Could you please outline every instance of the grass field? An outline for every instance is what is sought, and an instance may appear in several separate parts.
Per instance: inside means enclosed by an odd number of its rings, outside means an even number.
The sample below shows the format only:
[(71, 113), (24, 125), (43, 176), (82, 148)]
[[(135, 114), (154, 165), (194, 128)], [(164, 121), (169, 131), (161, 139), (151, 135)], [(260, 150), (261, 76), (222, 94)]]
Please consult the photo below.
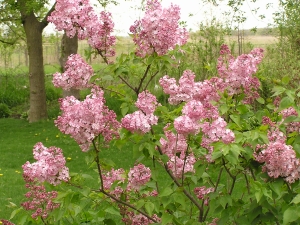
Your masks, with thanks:
[[(56, 146), (62, 149), (67, 162), (70, 172), (95, 174), (92, 169), (88, 169), (85, 159), (86, 153), (83, 153), (75, 142), (71, 138), (60, 133), (60, 132), (54, 125), (53, 119), (52, 120), (29, 124), (28, 121), (19, 119), (0, 119), (0, 151), (1, 155), (0, 162), (0, 219), (2, 218), (9, 219), (11, 213), (15, 208), (20, 206), (20, 204), (24, 199), (24, 195), (27, 191), (24, 187), (24, 182), (22, 176), (22, 165), (27, 161), (32, 163), (36, 160), (33, 159), (32, 152), (33, 147), (37, 142), (41, 142), (47, 147)], [(133, 164), (132, 150), (128, 148), (122, 150), (116, 149), (112, 152), (103, 150), (101, 154), (103, 158), (110, 158), (117, 164), (116, 168), (123, 167), (128, 170)]]

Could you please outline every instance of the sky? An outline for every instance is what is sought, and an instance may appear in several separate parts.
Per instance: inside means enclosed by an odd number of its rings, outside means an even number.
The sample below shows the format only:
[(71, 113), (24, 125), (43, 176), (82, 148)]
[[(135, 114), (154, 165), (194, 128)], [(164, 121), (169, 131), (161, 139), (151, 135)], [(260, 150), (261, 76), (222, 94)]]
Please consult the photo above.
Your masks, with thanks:
[[(232, 17), (226, 19), (226, 17), (222, 14), (231, 10), (226, 4), (228, 0), (218, 0), (220, 5), (216, 6), (210, 3), (202, 3), (202, 0), (162, 0), (162, 5), (167, 8), (172, 3), (180, 6), (181, 10), (181, 21), (186, 21), (186, 25), (188, 30), (194, 31), (198, 30), (199, 24), (209, 22), (214, 17), (221, 22), (230, 21), (233, 27), (237, 25), (237, 24), (232, 23)], [(240, 25), (240, 29), (251, 29), (255, 27), (260, 28), (267, 27), (272, 21), (272, 13), (278, 10), (278, 0), (257, 0), (256, 3), (252, 3), (251, 0), (245, 0), (245, 3), (242, 9), (245, 13), (247, 19), (246, 22)], [(143, 16), (143, 11), (136, 9), (140, 6), (141, 0), (134, 0), (128, 1), (122, 0), (118, 0), (119, 4), (118, 6), (112, 5), (108, 6), (106, 10), (112, 13), (115, 26), (115, 35), (123, 36), (127, 36), (129, 32), (129, 27), (137, 20)], [(50, 25), (46, 30), (47, 33), (51, 33), (55, 30), (53, 26)], [(273, 5), (268, 9), (266, 9), (267, 2)], [(263, 15), (267, 18), (260, 19), (259, 15)], [(97, 7), (96, 11), (101, 11), (102, 7)], [(257, 9), (257, 14), (251, 11)], [(90, 0), (94, 3), (98, 2), (95, 0)]]

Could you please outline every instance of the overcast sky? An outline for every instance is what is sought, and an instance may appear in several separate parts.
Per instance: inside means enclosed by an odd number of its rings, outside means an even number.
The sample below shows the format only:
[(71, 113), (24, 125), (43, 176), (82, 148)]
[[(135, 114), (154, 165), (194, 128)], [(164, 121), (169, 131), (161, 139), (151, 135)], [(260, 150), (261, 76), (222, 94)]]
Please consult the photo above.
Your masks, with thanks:
[[(223, 15), (223, 13), (230, 10), (226, 5), (227, 0), (219, 1), (220, 2), (219, 6), (214, 6), (211, 4), (205, 4), (200, 0), (162, 0), (162, 4), (166, 7), (170, 5), (171, 3), (179, 5), (181, 9), (181, 20), (187, 22), (187, 28), (195, 31), (199, 27), (199, 23), (209, 21), (212, 17), (216, 17), (220, 21), (225, 21), (226, 19)], [(250, 2), (250, 0), (245, 0), (245, 3), (242, 9), (246, 13), (247, 21), (239, 27), (242, 29), (250, 29), (255, 27), (259, 28), (266, 27), (272, 22), (272, 13), (278, 10), (278, 0), (259, 0), (255, 3)], [(129, 33), (129, 28), (135, 21), (143, 16), (143, 12), (137, 9), (141, 2), (141, 0), (134, 0), (128, 1), (122, 0), (118, 0), (119, 4), (116, 6), (112, 5), (107, 7), (108, 11), (112, 12), (114, 23), (115, 21), (115, 34), (125, 36)], [(53, 31), (53, 26), (49, 26), (46, 31), (47, 33)], [(266, 9), (266, 4), (271, 2), (272, 6), (268, 9)], [(267, 17), (263, 20), (258, 17), (263, 14)], [(257, 14), (251, 11), (257, 9), (258, 9)], [(100, 11), (102, 10), (99, 6), (96, 11)], [(96, 2), (96, 0), (92, 0), (92, 2)]]

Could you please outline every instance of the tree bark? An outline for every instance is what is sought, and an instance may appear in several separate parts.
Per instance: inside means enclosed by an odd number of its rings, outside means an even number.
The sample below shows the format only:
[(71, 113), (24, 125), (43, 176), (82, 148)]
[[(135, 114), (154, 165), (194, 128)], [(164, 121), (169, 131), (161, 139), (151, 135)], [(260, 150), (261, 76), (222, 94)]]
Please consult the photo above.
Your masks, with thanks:
[(19, 7), (19, 11), (21, 15), (21, 19), (25, 32), (27, 44), (28, 53), (29, 61), (29, 74), (30, 96), (30, 106), (28, 118), (30, 122), (36, 122), (40, 120), (47, 119), (47, 108), (46, 99), (45, 82), (45, 78), (43, 56), (42, 34), (43, 30), (48, 24), (47, 18), (50, 14), (55, 8), (55, 3), (42, 21), (38, 20), (33, 11), (35, 9), (30, 9), (29, 5), (25, 4), (29, 2), (26, 0), (17, 0)]
[[(65, 66), (68, 56), (72, 54), (77, 54), (78, 48), (78, 38), (76, 34), (73, 38), (66, 37), (68, 36), (64, 33), (64, 34), (61, 41), (61, 55), (60, 59), (59, 59), (62, 72), (66, 71), (65, 70)], [(73, 96), (78, 99), (80, 98), (80, 91), (76, 89), (72, 89), (72, 88), (69, 90), (63, 90), (63, 97), (72, 96)]]
[(29, 122), (35, 122), (43, 119), (47, 119), (46, 91), (45, 90), (45, 78), (43, 58), (42, 33), (44, 28), (32, 12), (24, 18), (23, 23), (27, 41), (27, 45), (29, 60), (29, 77), (30, 93), (30, 97)]

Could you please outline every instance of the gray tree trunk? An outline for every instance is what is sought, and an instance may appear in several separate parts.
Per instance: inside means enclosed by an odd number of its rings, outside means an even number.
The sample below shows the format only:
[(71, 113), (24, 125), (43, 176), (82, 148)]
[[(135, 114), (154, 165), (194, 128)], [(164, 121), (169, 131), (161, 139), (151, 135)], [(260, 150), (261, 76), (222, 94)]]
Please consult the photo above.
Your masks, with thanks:
[(46, 92), (45, 89), (45, 78), (43, 60), (42, 34), (44, 27), (41, 22), (38, 21), (33, 12), (23, 18), (23, 24), (25, 31), (27, 41), (27, 45), (29, 60), (29, 77), (30, 93), (30, 97), (29, 122), (35, 122), (47, 118)]

